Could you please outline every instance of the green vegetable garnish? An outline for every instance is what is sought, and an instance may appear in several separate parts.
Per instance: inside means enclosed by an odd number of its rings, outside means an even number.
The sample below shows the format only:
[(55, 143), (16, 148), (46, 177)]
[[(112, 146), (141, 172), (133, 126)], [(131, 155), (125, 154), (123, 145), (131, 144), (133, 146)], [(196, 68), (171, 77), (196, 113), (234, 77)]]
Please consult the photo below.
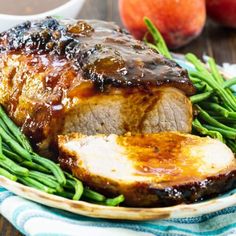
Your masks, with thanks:
[[(194, 105), (194, 109), (198, 112), (192, 124), (193, 130), (196, 134), (203, 136), (209, 136), (220, 140), (228, 145), (235, 154), (236, 152), (236, 98), (230, 87), (236, 84), (236, 77), (226, 81), (220, 72), (213, 58), (208, 58), (208, 66), (200, 61), (194, 54), (190, 53), (185, 55), (186, 60), (192, 64), (195, 70), (193, 71), (189, 71), (189, 77), (193, 84), (197, 88), (197, 93), (189, 98)], [(160, 32), (148, 18), (145, 18), (144, 21), (150, 34), (152, 35), (154, 44), (147, 41), (147, 36), (144, 40), (150, 47), (169, 59), (173, 59)]]

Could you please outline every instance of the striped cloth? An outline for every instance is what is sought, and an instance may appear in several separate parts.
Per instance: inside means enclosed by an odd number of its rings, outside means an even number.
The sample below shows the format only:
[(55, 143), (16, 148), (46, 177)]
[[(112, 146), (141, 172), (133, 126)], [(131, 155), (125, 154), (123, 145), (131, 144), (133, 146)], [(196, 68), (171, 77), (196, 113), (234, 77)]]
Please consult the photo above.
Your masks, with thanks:
[(236, 235), (236, 206), (231, 207), (214, 213), (191, 218), (182, 218), (167, 220), (145, 221), (147, 222), (116, 221), (97, 219), (76, 215), (59, 210), (43, 206), (24, 199), (15, 195), (3, 188), (0, 188), (0, 213), (6, 218), (24, 235), (37, 236), (85, 236), (89, 235), (94, 236), (164, 236), (197, 235)]
[[(12, 223), (22, 234), (32, 236), (109, 236), (158, 236), (203, 235), (209, 236), (212, 235), (236, 235), (236, 206), (230, 207), (223, 210), (197, 217), (150, 221), (143, 222), (125, 221), (120, 221), (96, 219), (73, 214), (63, 211), (47, 207), (24, 199), (13, 194), (5, 189), (0, 187), (0, 213)], [(227, 73), (233, 76), (236, 75), (236, 65), (224, 64)], [(179, 64), (191, 70), (191, 67), (182, 61), (182, 58), (177, 59)], [(5, 232), (0, 232), (2, 236)]]

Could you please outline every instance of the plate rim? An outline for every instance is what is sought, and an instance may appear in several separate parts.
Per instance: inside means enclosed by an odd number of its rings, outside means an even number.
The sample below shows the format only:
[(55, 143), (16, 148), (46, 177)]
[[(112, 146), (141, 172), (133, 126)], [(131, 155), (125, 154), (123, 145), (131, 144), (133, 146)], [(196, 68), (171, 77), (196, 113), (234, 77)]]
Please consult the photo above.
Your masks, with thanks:
[(107, 219), (124, 220), (141, 221), (163, 219), (174, 218), (178, 218), (193, 217), (218, 211), (236, 204), (236, 192), (228, 196), (217, 197), (212, 199), (201, 202), (190, 204), (181, 204), (167, 207), (151, 208), (120, 207), (105, 206), (87, 202), (81, 200), (77, 201), (72, 200), (51, 194), (46, 193), (36, 189), (29, 187), (17, 182), (7, 179), (6, 177), (0, 176), (0, 185), (8, 190), (13, 193), (19, 196), (32, 201), (46, 206), (89, 217)]

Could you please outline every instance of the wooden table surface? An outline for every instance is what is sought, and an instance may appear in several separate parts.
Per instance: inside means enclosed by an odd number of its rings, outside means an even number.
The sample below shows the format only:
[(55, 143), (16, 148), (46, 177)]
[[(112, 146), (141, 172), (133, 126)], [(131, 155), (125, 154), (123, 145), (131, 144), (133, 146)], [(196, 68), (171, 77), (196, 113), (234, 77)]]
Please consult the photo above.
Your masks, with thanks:
[[(228, 29), (220, 27), (213, 23), (208, 20), (206, 27), (205, 27), (201, 36), (185, 47), (176, 51), (180, 53), (192, 52), (199, 56), (201, 56), (205, 53), (211, 56), (215, 57), (216, 61), (220, 64), (224, 62), (236, 63), (236, 30)], [(122, 26), (117, 6), (118, 0), (86, 0), (82, 10), (78, 16), (78, 18), (91, 19), (99, 19), (109, 21), (114, 21), (118, 24)], [(17, 236), (22, 235), (2, 217), (0, 217), (0, 236)]]

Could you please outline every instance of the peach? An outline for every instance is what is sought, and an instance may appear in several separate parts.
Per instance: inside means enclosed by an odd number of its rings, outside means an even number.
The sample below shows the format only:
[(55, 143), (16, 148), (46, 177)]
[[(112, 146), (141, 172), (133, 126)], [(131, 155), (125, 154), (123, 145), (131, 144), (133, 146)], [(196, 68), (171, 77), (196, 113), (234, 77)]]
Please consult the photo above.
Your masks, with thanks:
[(210, 17), (211, 18), (217, 22), (223, 25), (236, 28), (236, 0), (206, 0), (207, 12)]
[(182, 46), (186, 44), (199, 35), (202, 30), (203, 29), (206, 17), (206, 13), (205, 0), (120, 0), (119, 2), (120, 14), (123, 22), (126, 28), (138, 39), (142, 39), (145, 34), (147, 30), (143, 20), (144, 16), (148, 16), (162, 34), (167, 44), (171, 48), (176, 48)]

